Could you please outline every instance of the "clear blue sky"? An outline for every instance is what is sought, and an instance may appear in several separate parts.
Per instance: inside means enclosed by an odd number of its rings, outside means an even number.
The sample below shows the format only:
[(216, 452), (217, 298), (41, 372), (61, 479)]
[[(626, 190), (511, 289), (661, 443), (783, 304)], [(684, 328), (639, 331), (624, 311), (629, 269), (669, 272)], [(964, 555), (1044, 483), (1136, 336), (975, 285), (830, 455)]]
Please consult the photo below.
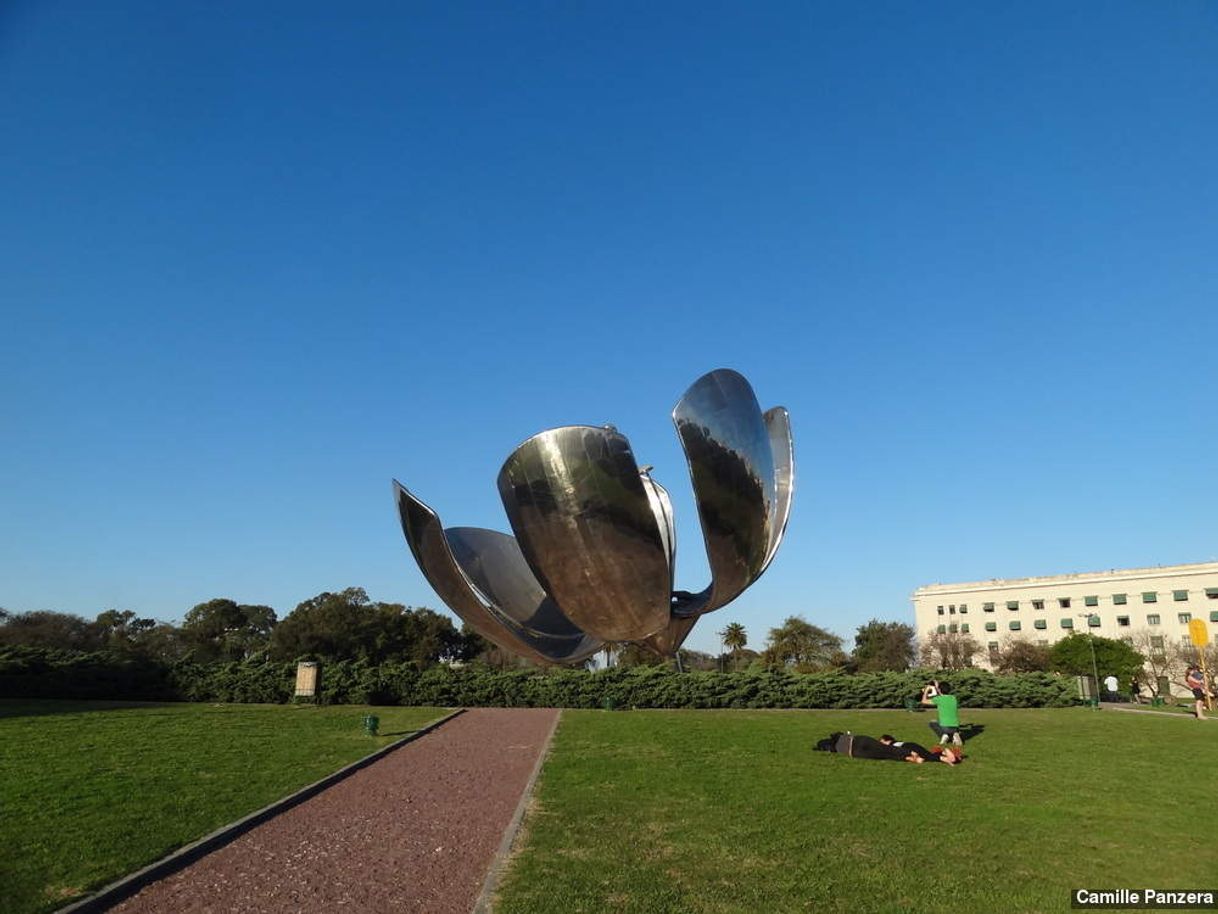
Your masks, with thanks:
[(794, 612), (847, 636), (870, 617), (911, 620), (909, 593), (921, 584), (1218, 559), (1218, 6), (1209, 3), (747, 4), (188, 3), (27, 1), (0, 5), (0, 607), (94, 614), (112, 606), (171, 621), (213, 596), (272, 605), (282, 614), (319, 591), (363, 585), (374, 599), (440, 607), (403, 544), (389, 490), (395, 475), (436, 508), (447, 524), (508, 528), (494, 485), (500, 463), (521, 439), (555, 424), (614, 422), (676, 497), (680, 588), (700, 589), (707, 571), (689, 481), (668, 413), (686, 386), (708, 369), (733, 366), (751, 379), (762, 403), (791, 409), (799, 464), (793, 519), (774, 566), (742, 599), (702, 621), (688, 646), (717, 650), (716, 629), (740, 620), (758, 647), (767, 629)]

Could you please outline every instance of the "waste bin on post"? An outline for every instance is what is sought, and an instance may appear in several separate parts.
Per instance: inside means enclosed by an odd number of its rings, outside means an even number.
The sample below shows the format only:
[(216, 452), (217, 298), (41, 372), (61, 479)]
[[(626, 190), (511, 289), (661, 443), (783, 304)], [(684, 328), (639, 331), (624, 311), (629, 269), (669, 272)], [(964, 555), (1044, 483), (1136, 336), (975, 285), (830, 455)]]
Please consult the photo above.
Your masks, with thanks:
[(377, 736), (379, 728), (379, 717), (375, 715), (366, 715), (363, 719), (363, 725), (366, 734), (370, 736)]

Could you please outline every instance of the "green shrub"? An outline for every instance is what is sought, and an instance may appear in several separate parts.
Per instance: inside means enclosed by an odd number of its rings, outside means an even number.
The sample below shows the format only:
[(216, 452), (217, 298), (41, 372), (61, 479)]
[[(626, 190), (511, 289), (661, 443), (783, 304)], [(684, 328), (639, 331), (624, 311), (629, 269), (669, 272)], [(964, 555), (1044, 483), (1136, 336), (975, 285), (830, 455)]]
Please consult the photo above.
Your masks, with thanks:
[[(432, 706), (553, 707), (584, 708), (901, 708), (933, 674), (929, 671), (860, 673), (798, 673), (786, 670), (747, 670), (733, 673), (701, 672), (679, 673), (662, 665), (590, 671), (566, 669), (497, 671), (475, 665), (460, 667), (437, 665), (422, 669), (411, 663), (370, 664), (361, 660), (324, 663), (321, 668), (318, 700), (324, 703)], [(0, 697), (285, 703), (293, 698), (296, 664), (263, 660), (204, 664), (185, 662), (169, 664), (111, 654), (14, 647), (0, 649)], [(1077, 703), (1073, 679), (1048, 673), (998, 674), (971, 670), (944, 674), (964, 707), (1059, 707)]]

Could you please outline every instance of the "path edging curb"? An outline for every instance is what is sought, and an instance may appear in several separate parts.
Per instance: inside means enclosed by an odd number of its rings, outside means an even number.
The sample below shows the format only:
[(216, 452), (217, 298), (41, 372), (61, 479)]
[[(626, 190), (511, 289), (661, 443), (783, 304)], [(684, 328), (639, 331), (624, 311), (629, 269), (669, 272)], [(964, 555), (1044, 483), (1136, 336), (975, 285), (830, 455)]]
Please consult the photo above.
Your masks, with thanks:
[(220, 828), (152, 863), (105, 886), (94, 893), (57, 910), (53, 914), (100, 914), (149, 885), (185, 867), (277, 815), (301, 803), (406, 744), (423, 736), (463, 713), (465, 708), (458, 709), (295, 792)]
[(492, 914), (492, 905), (498, 884), (517, 838), (526, 812), (533, 794), (536, 781), (549, 753), (553, 738), (563, 713), (563, 709), (559, 708), (555, 716), (521, 796), (516, 809), (490, 865), (480, 893), (471, 914)]

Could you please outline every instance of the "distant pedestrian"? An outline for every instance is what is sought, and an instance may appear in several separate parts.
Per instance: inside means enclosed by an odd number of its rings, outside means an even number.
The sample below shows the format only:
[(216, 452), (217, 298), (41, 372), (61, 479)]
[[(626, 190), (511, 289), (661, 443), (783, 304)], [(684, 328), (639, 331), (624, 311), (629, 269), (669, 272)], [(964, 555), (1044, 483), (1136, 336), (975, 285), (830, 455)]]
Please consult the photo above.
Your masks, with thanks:
[(923, 688), (921, 698), (921, 705), (936, 707), (939, 718), (935, 721), (930, 721), (928, 725), (938, 737), (941, 744), (953, 743), (958, 746), (963, 746), (963, 741), (959, 732), (959, 715), (957, 698), (952, 694), (950, 685), (945, 682), (933, 681)]
[(1140, 684), (1136, 676), (1131, 678), (1130, 685), (1130, 702), (1136, 704), (1140, 703), (1140, 695), (1141, 689)]
[(1205, 719), (1206, 682), (1204, 673), (1195, 665), (1189, 665), (1185, 680), (1185, 686), (1190, 689), (1195, 700), (1195, 715), (1197, 719)]

